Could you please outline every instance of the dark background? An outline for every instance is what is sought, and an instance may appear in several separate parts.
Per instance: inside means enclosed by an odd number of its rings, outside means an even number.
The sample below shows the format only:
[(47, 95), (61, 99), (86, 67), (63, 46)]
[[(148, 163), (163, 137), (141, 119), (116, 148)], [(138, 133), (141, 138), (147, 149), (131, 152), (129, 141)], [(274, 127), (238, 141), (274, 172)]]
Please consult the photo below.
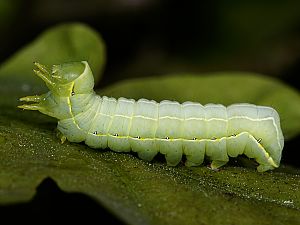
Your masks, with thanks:
[(233, 70), (257, 72), (278, 77), (293, 86), (300, 89), (300, 82), (296, 82), (300, 69), (300, 1), (294, 0), (281, 1), (277, 0), (248, 0), (244, 1), (224, 0), (201, 1), (195, 0), (186, 1), (170, 0), (112, 0), (108, 1), (100, 0), (40, 0), (0, 0), (0, 40), (1, 44), (0, 63), (33, 39), (43, 31), (53, 25), (63, 22), (79, 21), (89, 24), (101, 34), (107, 46), (107, 63), (104, 77), (100, 85), (104, 86), (108, 84), (125, 78), (181, 72), (204, 72)]
[[(101, 34), (107, 46), (107, 63), (102, 80), (98, 86), (102, 87), (117, 81), (131, 77), (138, 77), (171, 73), (188, 72), (199, 73), (217, 71), (245, 71), (256, 72), (275, 77), (300, 90), (300, 83), (298, 79), (300, 72), (300, 1), (292, 0), (283, 1), (275, 0), (248, 0), (244, 1), (224, 0), (201, 1), (197, 0), (186, 1), (166, 0), (112, 0), (108, 1), (84, 0), (46, 0), (42, 1), (32, 0), (0, 0), (0, 62), (4, 61), (46, 29), (62, 22), (69, 22), (80, 21), (88, 24)], [(11, 215), (23, 215), (23, 220), (38, 224), (41, 217), (44, 224), (55, 222), (64, 210), (67, 221), (88, 221), (84, 218), (94, 218), (100, 223), (107, 217), (111, 224), (119, 224), (118, 220), (101, 206), (85, 195), (62, 193), (51, 179), (46, 179), (39, 187), (37, 194), (30, 203), (7, 206), (1, 206), (0, 210), (10, 222), (20, 219)], [(300, 143), (299, 137), (285, 143), (289, 153), (283, 156), (283, 162), (299, 167), (297, 148)], [(32, 222), (32, 218), (38, 219)]]

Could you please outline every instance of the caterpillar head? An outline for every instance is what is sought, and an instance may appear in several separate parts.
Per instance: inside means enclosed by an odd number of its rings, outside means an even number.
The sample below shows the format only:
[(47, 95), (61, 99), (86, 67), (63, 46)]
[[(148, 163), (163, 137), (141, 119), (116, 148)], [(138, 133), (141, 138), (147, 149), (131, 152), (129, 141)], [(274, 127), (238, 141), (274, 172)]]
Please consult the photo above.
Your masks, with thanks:
[(24, 104), (17, 107), (28, 110), (38, 110), (43, 113), (56, 118), (61, 119), (67, 117), (69, 113), (69, 107), (70, 103), (69, 98), (75, 94), (90, 94), (93, 90), (94, 84), (94, 80), (92, 72), (86, 60), (81, 62), (76, 62), (66, 63), (58, 65), (53, 65), (51, 69), (39, 63), (35, 62), (34, 64), (36, 68), (33, 70), (37, 76), (39, 76), (46, 84), (50, 91), (47, 93), (42, 95), (28, 96), (21, 98), (20, 97), (20, 101), (31, 102), (35, 102), (32, 104)]

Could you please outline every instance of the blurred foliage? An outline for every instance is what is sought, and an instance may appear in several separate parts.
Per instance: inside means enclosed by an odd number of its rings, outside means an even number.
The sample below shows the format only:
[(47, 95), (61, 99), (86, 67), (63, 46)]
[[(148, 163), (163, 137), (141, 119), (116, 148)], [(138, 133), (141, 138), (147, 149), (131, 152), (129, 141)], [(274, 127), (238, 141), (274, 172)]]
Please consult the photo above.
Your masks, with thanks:
[(189, 72), (193, 73), (230, 70), (239, 70), (255, 72), (277, 76), (295, 86), (299, 88), (300, 84), (295, 81), (300, 71), (300, 16), (299, 11), (300, 1), (291, 0), (283, 1), (277, 0), (257, 1), (248, 0), (242, 1), (228, 0), (202, 1), (190, 1), (186, 2), (169, 0), (165, 1), (153, 0), (113, 0), (109, 1), (83, 0), (72, 1), (48, 0), (41, 1), (33, 0), (2, 0), (0, 7), (1, 17), (0, 32), (5, 34), (0, 37), (2, 45), (0, 57), (3, 60), (32, 39), (46, 27), (60, 22), (71, 21), (81, 21), (89, 24), (102, 34), (109, 50), (108, 61), (104, 78), (101, 84), (103, 86), (118, 80), (127, 78), (170, 73)]
[[(0, 203), (4, 205), (29, 201), (35, 193), (36, 188), (46, 177), (51, 177), (63, 191), (84, 193), (93, 198), (126, 224), (300, 224), (300, 191), (299, 169), (283, 163), (279, 169), (263, 173), (256, 172), (252, 164), (246, 166), (243, 160), (236, 159), (218, 171), (213, 171), (204, 166), (189, 168), (182, 165), (175, 167), (169, 167), (159, 158), (150, 163), (142, 161), (132, 154), (119, 153), (91, 149), (83, 144), (70, 143), (60, 144), (53, 131), (57, 123), (55, 120), (37, 112), (21, 111), (17, 109), (18, 97), (34, 94), (34, 89), (38, 89), (38, 84), (29, 70), (32, 57), (50, 63), (54, 60), (76, 60), (80, 57), (91, 56), (95, 71), (100, 71), (105, 57), (101, 40), (96, 32), (82, 24), (66, 24), (51, 28), (26, 47), (3, 64), (0, 70)], [(182, 101), (189, 100), (208, 102), (214, 100), (228, 105), (234, 101), (248, 101), (252, 103), (273, 105), (283, 114), (287, 116), (284, 127), (285, 132), (292, 136), (299, 132), (299, 125), (293, 121), (299, 121), (299, 92), (270, 77), (240, 72), (195, 75), (182, 74), (157, 78), (144, 78), (126, 81), (107, 87), (99, 92), (116, 97), (121, 95), (134, 98), (143, 97), (159, 100), (166, 98)], [(24, 83), (34, 88), (17, 88)], [(288, 155), (293, 149), (285, 148), (283, 154)], [(95, 77), (98, 81), (102, 74), (95, 72)], [(58, 42), (59, 49), (54, 48)], [(86, 49), (87, 41), (89, 45)]]
[[(9, 82), (13, 81), (14, 88), (18, 90), (23, 89), (28, 91), (44, 89), (42, 90), (47, 90), (46, 86), (43, 81), (36, 76), (33, 76), (33, 62), (37, 61), (43, 64), (48, 65), (60, 64), (61, 62), (80, 61), (88, 61), (93, 71), (95, 71), (95, 82), (99, 82), (105, 62), (105, 49), (104, 44), (100, 36), (94, 31), (86, 25), (78, 23), (74, 23), (72, 24), (64, 24), (56, 26), (46, 31), (38, 38), (15, 54), (9, 59), (3, 63), (0, 69), (0, 81), (3, 84), (9, 80)], [(9, 85), (2, 85), (2, 88), (8, 88), (10, 91), (12, 87)]]

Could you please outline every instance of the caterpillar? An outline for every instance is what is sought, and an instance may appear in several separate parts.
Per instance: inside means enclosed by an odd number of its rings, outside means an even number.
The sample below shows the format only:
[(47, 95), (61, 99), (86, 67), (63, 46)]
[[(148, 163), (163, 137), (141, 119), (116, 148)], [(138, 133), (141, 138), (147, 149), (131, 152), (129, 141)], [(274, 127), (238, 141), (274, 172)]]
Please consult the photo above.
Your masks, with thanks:
[(258, 164), (257, 170), (261, 172), (273, 169), (279, 166), (284, 143), (284, 139), (280, 126), (279, 114), (271, 107), (254, 105), (246, 103), (234, 104), (226, 107), (220, 104), (208, 104), (204, 105), (194, 102), (185, 102), (181, 104), (177, 102), (165, 100), (158, 103), (153, 100), (141, 99), (137, 100), (122, 98), (117, 99), (98, 95), (94, 92), (94, 80), (92, 72), (87, 62), (83, 61), (54, 65), (50, 68), (36, 62), (34, 71), (46, 84), (50, 91), (46, 94), (23, 97), (19, 100), (32, 103), (18, 106), (19, 108), (27, 110), (37, 110), (42, 113), (58, 119), (57, 127), (64, 137), (71, 142), (84, 142), (91, 148), (108, 148), (117, 152), (124, 152), (135, 151), (142, 160), (151, 161), (159, 153), (164, 154), (168, 165), (175, 166), (182, 160), (182, 155), (186, 156), (185, 166), (197, 166), (202, 164), (205, 156), (211, 161), (211, 169), (216, 169), (224, 165), (229, 161), (229, 157), (236, 157), (243, 154), (254, 159)]

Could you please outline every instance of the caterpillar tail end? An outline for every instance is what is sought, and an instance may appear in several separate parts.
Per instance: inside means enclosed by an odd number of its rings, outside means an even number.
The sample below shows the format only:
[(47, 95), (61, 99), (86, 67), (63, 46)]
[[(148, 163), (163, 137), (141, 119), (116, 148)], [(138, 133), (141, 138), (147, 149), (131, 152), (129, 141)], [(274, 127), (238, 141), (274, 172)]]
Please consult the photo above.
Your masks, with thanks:
[(258, 172), (264, 172), (270, 170), (272, 170), (279, 167), (280, 166), (276, 164), (270, 156), (270, 159), (268, 160), (270, 164), (264, 165), (263, 164), (258, 166), (257, 169)]

